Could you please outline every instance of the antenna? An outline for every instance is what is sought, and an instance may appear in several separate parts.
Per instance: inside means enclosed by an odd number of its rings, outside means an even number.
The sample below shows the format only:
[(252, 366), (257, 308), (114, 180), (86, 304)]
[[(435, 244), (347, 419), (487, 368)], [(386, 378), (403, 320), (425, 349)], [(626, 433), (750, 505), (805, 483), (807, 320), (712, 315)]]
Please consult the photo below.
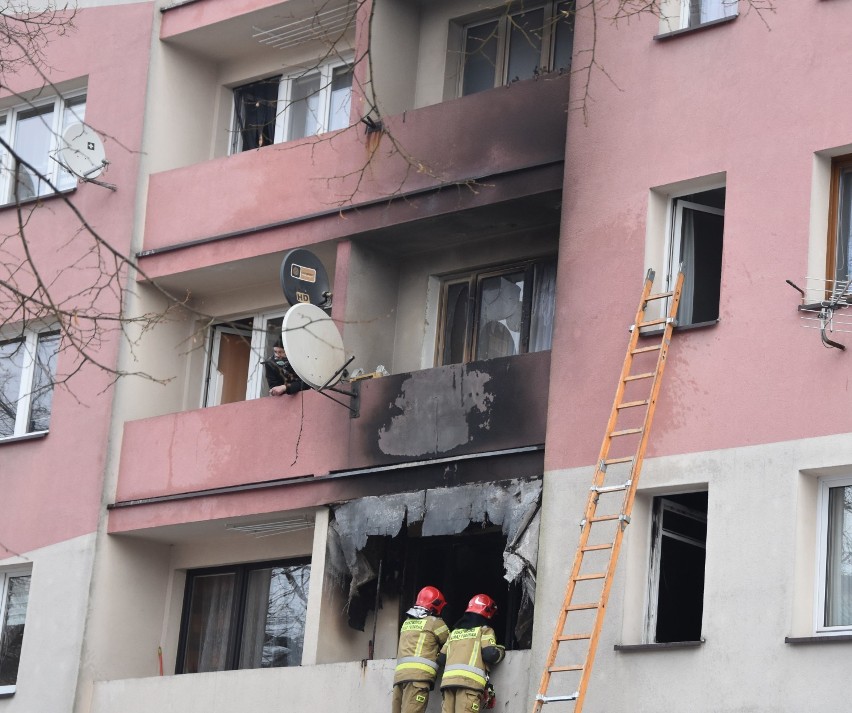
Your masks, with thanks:
[(789, 279), (785, 282), (801, 294), (801, 303), (797, 308), (801, 314), (802, 326), (819, 329), (822, 343), (827, 348), (835, 348), (845, 352), (846, 346), (829, 337), (835, 332), (852, 332), (852, 316), (844, 311), (852, 305), (852, 280), (836, 280), (823, 278), (805, 277), (805, 289), (800, 288)]
[(68, 127), (62, 135), (61, 145), (58, 151), (59, 158), (55, 159), (67, 170), (85, 182), (90, 182), (115, 191), (116, 185), (96, 180), (109, 164), (105, 156), (105, 151), (102, 141), (94, 130), (82, 123), (75, 123)]
[[(308, 303), (294, 304), (284, 316), (282, 324), (282, 341), (290, 364), (300, 379), (313, 389), (350, 410), (352, 417), (358, 417), (358, 387), (356, 383), (353, 391), (347, 391), (334, 386), (340, 381), (347, 366), (354, 360), (354, 356), (346, 359), (342, 338), (336, 326), (329, 315), (318, 306)], [(350, 396), (352, 404), (347, 405), (324, 392), (328, 390)]]
[(280, 277), (281, 285), (288, 302), (292, 305), (303, 304), (316, 305), (325, 309), (331, 309), (331, 296), (329, 279), (323, 264), (315, 254), (308, 250), (299, 248), (289, 251), (283, 259), (280, 271)]

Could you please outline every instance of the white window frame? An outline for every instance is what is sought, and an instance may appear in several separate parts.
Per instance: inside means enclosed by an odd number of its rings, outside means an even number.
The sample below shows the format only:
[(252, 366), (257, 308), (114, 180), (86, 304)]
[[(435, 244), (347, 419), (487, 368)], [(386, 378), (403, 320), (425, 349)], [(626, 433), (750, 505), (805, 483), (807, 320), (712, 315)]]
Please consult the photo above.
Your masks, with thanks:
[(0, 342), (22, 339), (23, 359), (21, 369), (20, 381), (15, 418), (14, 434), (7, 436), (0, 436), (0, 442), (21, 437), (47, 433), (49, 429), (34, 431), (27, 431), (31, 413), (38, 343), (39, 338), (43, 335), (50, 335), (59, 332), (58, 327), (46, 327), (35, 329), (28, 328), (23, 331), (0, 331)]
[[(286, 143), (292, 118), (290, 103), (294, 81), (318, 74), (320, 75), (320, 88), (318, 94), (319, 115), (317, 132), (312, 135), (319, 135), (329, 131), (329, 119), (331, 112), (331, 90), (334, 70), (346, 66), (353, 67), (354, 57), (343, 56), (334, 60), (326, 62), (307, 70), (287, 72), (281, 75), (278, 89), (276, 119), (273, 143)], [(236, 109), (232, 107), (230, 132), (233, 137), (230, 147), (230, 155), (242, 153), (242, 138), (237, 124)], [(251, 83), (247, 83), (233, 87), (237, 89)], [(233, 94), (231, 94), (231, 102), (233, 105)]]
[[(250, 317), (252, 320), (250, 346), (250, 355), (245, 400), (251, 400), (261, 397), (264, 393), (263, 389), (264, 367), (267, 327), (270, 321), (284, 316), (287, 308), (282, 308), (252, 315), (245, 315), (224, 321), (236, 322)], [(244, 334), (243, 331), (220, 323), (211, 326), (205, 350), (204, 388), (202, 390), (200, 407), (209, 407), (221, 405), (221, 385), (218, 372), (212, 366), (217, 363), (221, 332), (232, 334)]]
[[(23, 576), (32, 577), (32, 567), (14, 567), (16, 568), (0, 569), (0, 644), (2, 644), (3, 634), (3, 627), (6, 615), (6, 605), (9, 580), (14, 577), (21, 577)], [(15, 693), (17, 685), (17, 680), (15, 684), (5, 685), (0, 685), (0, 697), (10, 696)], [(29, 597), (27, 603), (27, 610), (29, 610)]]
[(825, 635), (843, 635), (852, 633), (852, 624), (839, 626), (825, 626), (826, 585), (828, 549), (829, 489), (837, 487), (852, 486), (852, 475), (830, 478), (822, 478), (819, 482), (817, 526), (817, 574), (814, 619), (814, 632)]
[[(14, 147), (14, 137), (16, 136), (18, 117), (21, 113), (51, 107), (53, 114), (50, 127), (50, 145), (48, 149), (48, 168), (44, 175), (60, 192), (76, 188), (77, 177), (62, 168), (54, 158), (59, 150), (63, 128), (74, 122), (66, 123), (72, 118), (84, 122), (85, 116), (87, 89), (83, 88), (66, 94), (20, 104), (0, 111), (0, 135), (7, 144)], [(12, 191), (12, 180), (14, 164), (10, 155), (0, 147), (0, 206), (16, 202)], [(43, 197), (52, 193), (46, 184), (40, 193), (33, 197)], [(75, 100), (84, 100), (75, 106)]]
[(459, 57), (457, 93), (458, 98), (464, 96), (464, 76), (468, 30), (497, 20), (498, 24), (496, 32), (498, 45), (496, 62), (494, 88), (504, 86), (511, 81), (507, 75), (509, 64), (510, 18), (515, 15), (544, 9), (541, 58), (542, 62), (541, 70), (544, 72), (553, 71), (556, 38), (555, 25), (557, 18), (557, 10), (560, 0), (548, 0), (527, 6), (523, 5), (516, 8), (501, 8), (500, 13), (487, 16), (463, 24), (461, 34), (461, 46), (459, 50)]
[(692, 27), (698, 27), (706, 23), (737, 16), (738, 14), (738, 0), (701, 0), (701, 10), (703, 15), (705, 3), (711, 3), (717, 6), (721, 11), (722, 15), (705, 20), (701, 20), (698, 25), (689, 26), (690, 8), (690, 0), (680, 0), (680, 28), (685, 29)]

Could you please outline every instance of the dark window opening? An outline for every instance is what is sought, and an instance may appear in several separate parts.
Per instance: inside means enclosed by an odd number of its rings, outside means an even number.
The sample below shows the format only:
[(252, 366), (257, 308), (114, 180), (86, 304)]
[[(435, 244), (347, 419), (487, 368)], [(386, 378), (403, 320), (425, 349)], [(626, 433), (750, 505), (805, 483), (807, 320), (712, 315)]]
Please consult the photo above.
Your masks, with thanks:
[(236, 132), (234, 138), (234, 152), (244, 151), (259, 148), (274, 143), (279, 89), (282, 77), (278, 75), (242, 86), (234, 89)]
[(699, 641), (701, 637), (704, 585), (708, 495), (707, 491), (654, 498), (654, 514), (652, 538), (650, 616), (651, 640), (657, 643), (691, 641)]
[(289, 560), (196, 570), (187, 573), (176, 673), (190, 673), (242, 669), (298, 666), (301, 662), (311, 564), (306, 560)]

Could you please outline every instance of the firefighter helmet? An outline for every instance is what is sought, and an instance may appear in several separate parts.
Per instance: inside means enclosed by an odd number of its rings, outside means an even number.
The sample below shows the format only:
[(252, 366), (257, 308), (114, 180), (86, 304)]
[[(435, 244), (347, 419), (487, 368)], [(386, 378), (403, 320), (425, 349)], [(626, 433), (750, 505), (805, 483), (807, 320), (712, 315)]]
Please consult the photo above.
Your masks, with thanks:
[(497, 607), (496, 603), (492, 598), (485, 594), (477, 594), (470, 600), (466, 612), (481, 614), (489, 620), (497, 613)]
[(447, 603), (442, 593), (437, 588), (430, 586), (426, 586), (419, 591), (415, 603), (416, 606), (421, 606), (434, 612), (435, 614), (440, 615), (442, 610)]

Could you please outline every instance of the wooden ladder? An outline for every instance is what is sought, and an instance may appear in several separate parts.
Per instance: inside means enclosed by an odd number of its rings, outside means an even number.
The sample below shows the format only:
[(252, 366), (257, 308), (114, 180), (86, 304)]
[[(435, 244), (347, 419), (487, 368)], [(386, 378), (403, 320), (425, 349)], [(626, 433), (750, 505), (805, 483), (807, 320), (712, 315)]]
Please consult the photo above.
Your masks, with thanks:
[[(584, 702), (625, 529), (629, 523), (683, 285), (683, 273), (679, 274), (672, 292), (651, 294), (655, 271), (648, 270), (617, 389), (581, 524), (581, 532), (563, 602), (532, 711), (539, 713), (545, 704), (563, 702), (571, 704), (571, 713), (580, 713)], [(649, 303), (667, 299), (669, 303), (668, 315), (663, 318), (645, 318)], [(643, 331), (654, 330), (654, 338), (641, 335)]]

